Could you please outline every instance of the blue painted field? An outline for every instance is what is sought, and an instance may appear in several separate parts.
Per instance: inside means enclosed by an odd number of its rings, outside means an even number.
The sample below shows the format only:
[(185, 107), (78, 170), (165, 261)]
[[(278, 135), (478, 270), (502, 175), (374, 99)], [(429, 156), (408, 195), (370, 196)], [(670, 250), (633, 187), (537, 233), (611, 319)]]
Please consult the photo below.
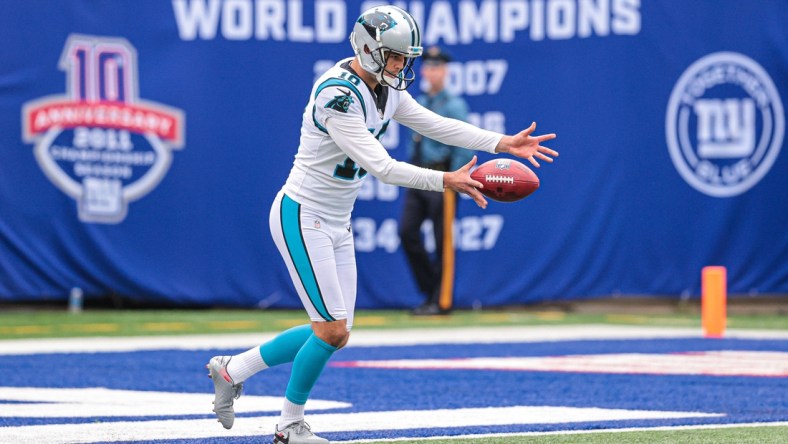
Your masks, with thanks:
[[(788, 340), (711, 339), (681, 339), (538, 342), (534, 343), (350, 347), (337, 353), (312, 392), (312, 399), (347, 403), (351, 406), (310, 412), (307, 404), (307, 419), (322, 436), (341, 441), (371, 438), (417, 437), (516, 432), (788, 421), (788, 387), (785, 376), (712, 376), (700, 374), (614, 374), (593, 372), (593, 359), (588, 371), (550, 371), (364, 368), (347, 366), (360, 361), (483, 358), (599, 356), (638, 353), (694, 356), (698, 351), (757, 352), (781, 358), (788, 350)], [(205, 375), (204, 364), (214, 354), (234, 354), (241, 349), (187, 351), (181, 350), (0, 356), (0, 368), (4, 369), (0, 390), (0, 442), (13, 442), (40, 433), (77, 433), (66, 426), (70, 424), (96, 427), (96, 432), (83, 439), (113, 442), (111, 428), (135, 426), (142, 430), (166, 420), (182, 420), (183, 425), (161, 435), (141, 433), (139, 442), (224, 442), (228, 435), (237, 443), (255, 442), (271, 433), (277, 408), (240, 412), (232, 435), (215, 423), (211, 411), (212, 383)], [(89, 416), (79, 416), (65, 403), (49, 400), (46, 389), (42, 398), (7, 396), (13, 388), (86, 389), (98, 387), (147, 393), (201, 394), (180, 414), (177, 403), (168, 409), (146, 416), (146, 411), (155, 411), (142, 399), (134, 415), (106, 414), (86, 408)], [(245, 401), (255, 396), (282, 397), (289, 375), (289, 365), (263, 371), (245, 383), (244, 395), (235, 405), (242, 411)], [(457, 410), (455, 417), (480, 415), (476, 408), (497, 408), (501, 415), (525, 412), (490, 425), (487, 419), (445, 423), (446, 411)], [(355, 416), (383, 420), (381, 424), (352, 429)], [(410, 427), (406, 413), (397, 421), (397, 412), (415, 411), (429, 424), (421, 422)], [(83, 393), (76, 389), (70, 402), (97, 402)], [(32, 413), (15, 415), (15, 411), (32, 402), (40, 407)], [(628, 417), (625, 411), (646, 412), (676, 412), (666, 417), (638, 413)], [(316, 426), (331, 418), (332, 430), (324, 433)], [(768, 361), (751, 363), (755, 371), (775, 363)], [(788, 362), (782, 362), (781, 372), (788, 371)], [(529, 416), (543, 411), (544, 418)], [(50, 436), (43, 442), (59, 442)], [(2, 435), (16, 437), (3, 441)]]

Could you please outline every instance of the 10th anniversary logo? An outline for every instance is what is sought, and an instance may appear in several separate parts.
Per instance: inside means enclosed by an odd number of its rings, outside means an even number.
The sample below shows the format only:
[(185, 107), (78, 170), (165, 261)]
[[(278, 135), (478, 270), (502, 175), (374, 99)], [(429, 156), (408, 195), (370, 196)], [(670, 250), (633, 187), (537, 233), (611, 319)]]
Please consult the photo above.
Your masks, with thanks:
[(65, 95), (48, 96), (25, 103), (22, 110), (23, 141), (34, 144), (35, 158), (48, 178), (65, 193), (77, 201), (79, 218), (84, 222), (118, 223), (126, 218), (129, 202), (142, 198), (158, 184), (167, 172), (172, 161), (172, 150), (182, 148), (184, 141), (184, 114), (182, 110), (138, 98), (137, 51), (126, 39), (72, 34), (67, 40), (58, 67), (67, 74)]

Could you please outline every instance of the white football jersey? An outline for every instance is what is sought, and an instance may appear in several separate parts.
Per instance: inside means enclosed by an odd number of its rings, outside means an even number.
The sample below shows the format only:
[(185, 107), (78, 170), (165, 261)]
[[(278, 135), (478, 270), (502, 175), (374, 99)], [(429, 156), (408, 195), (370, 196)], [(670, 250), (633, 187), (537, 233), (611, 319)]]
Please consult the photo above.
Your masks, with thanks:
[[(370, 173), (387, 183), (441, 192), (443, 185), (443, 173), (413, 166), (393, 159), (378, 141), (393, 119), (429, 137), (452, 145), (493, 152), (502, 135), (477, 128), (464, 122), (445, 118), (431, 112), (417, 103), (409, 93), (382, 86), (379, 96), (374, 94), (360, 77), (355, 75), (349, 65), (353, 57), (338, 62), (315, 82), (302, 119), (300, 142), (293, 166), (283, 189), (290, 198), (301, 204), (319, 211), (334, 222), (345, 223), (349, 221), (353, 206), (364, 179)], [(328, 127), (333, 128), (330, 136)]]

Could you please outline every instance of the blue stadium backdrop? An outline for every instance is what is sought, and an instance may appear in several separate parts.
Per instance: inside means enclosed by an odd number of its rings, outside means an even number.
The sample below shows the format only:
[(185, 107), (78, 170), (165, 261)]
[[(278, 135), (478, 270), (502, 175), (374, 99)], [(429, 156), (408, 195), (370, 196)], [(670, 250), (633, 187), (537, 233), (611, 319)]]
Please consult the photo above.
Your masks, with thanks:
[[(728, 267), (729, 292), (743, 294), (788, 293), (788, 185), (784, 101), (788, 96), (788, 7), (786, 0), (571, 0), (473, 1), (394, 1), (412, 12), (421, 25), (425, 45), (443, 44), (457, 59), (450, 66), (450, 87), (468, 100), (475, 124), (512, 134), (537, 120), (539, 132), (556, 132), (560, 159), (537, 170), (543, 185), (532, 197), (515, 204), (493, 203), (483, 211), (467, 199), (460, 202), (456, 226), (457, 270), (456, 305), (466, 307), (597, 297), (612, 294), (669, 295), (700, 293), (700, 269), (708, 264)], [(352, 54), (347, 38), (355, 17), (374, 2), (324, 0), (2, 1), (0, 20), (0, 130), (0, 301), (64, 300), (71, 287), (81, 287), (89, 299), (113, 293), (143, 301), (206, 305), (300, 307), (268, 231), (269, 205), (285, 179), (298, 144), (301, 117), (314, 77), (336, 60)], [(402, 191), (369, 178), (357, 203), (353, 217), (359, 270), (359, 308), (407, 307), (420, 302), (396, 237)], [(391, 124), (383, 142), (395, 158), (403, 159), (408, 130)]]

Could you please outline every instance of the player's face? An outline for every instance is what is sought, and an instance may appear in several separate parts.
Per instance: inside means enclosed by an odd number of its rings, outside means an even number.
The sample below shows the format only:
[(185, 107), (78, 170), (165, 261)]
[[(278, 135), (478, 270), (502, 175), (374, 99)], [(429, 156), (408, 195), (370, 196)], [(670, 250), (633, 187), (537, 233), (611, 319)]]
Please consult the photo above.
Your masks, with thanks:
[(386, 60), (386, 66), (385, 70), (394, 75), (395, 76), (400, 73), (403, 69), (405, 65), (406, 58), (401, 54), (390, 52)]

